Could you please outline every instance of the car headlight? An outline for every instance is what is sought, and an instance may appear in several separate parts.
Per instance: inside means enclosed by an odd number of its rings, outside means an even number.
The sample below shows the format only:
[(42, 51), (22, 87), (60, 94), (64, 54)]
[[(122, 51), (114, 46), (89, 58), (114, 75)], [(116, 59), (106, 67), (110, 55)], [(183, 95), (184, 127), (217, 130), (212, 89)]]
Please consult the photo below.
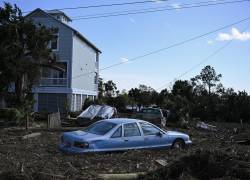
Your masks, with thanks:
[(89, 147), (89, 143), (85, 142), (81, 142), (75, 141), (74, 144), (75, 147), (84, 148), (88, 148)]

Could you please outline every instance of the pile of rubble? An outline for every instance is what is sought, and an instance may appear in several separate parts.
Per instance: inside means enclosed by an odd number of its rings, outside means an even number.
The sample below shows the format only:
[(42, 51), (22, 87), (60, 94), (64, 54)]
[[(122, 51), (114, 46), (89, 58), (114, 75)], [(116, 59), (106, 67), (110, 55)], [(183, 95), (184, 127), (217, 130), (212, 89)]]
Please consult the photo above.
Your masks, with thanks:
[(186, 179), (184, 180), (193, 179), (206, 180), (223, 178), (224, 179), (239, 179), (246, 180), (250, 179), (250, 162), (245, 161), (241, 160), (235, 155), (234, 155), (219, 151), (201, 151), (201, 150), (182, 157), (175, 161), (163, 167), (149, 173), (145, 175), (140, 176), (139, 179), (150, 180), (159, 179), (157, 180), (176, 179)]

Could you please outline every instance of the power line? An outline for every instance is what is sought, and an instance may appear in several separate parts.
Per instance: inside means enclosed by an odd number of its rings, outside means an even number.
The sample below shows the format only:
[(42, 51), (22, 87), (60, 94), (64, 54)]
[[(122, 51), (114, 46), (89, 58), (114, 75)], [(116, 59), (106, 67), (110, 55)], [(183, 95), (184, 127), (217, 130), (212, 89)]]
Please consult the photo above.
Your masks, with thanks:
[[(156, 10), (168, 7), (172, 9), (174, 8), (173, 6), (169, 5), (165, 6), (164, 6), (152, 8), (137, 9), (133, 10), (119, 11), (110, 12), (106, 13), (92, 14), (90, 14), (82, 16), (74, 16), (70, 18), (75, 19), (77, 20), (79, 18), (88, 17), (95, 16), (108, 15), (118, 13), (132, 12), (143, 11), (152, 10)], [(190, 3), (178, 4), (178, 6), (185, 6), (192, 5), (196, 4), (194, 5), (209, 3), (215, 3), (215, 1), (213, 0), (209, 0), (211, 1), (205, 1), (194, 3)], [(222, 1), (229, 1), (227, 0), (217, 0), (216, 3)]]
[[(161, 52), (175, 47), (180, 46), (189, 42), (203, 37), (214, 33), (219, 31), (233, 26), (237, 24), (239, 24), (246, 21), (250, 20), (250, 17), (248, 17), (243, 19), (242, 19), (233, 23), (229, 24), (219, 28), (205, 33), (197, 36), (192, 37), (188, 39), (184, 40), (180, 42), (175, 43), (167, 47), (162, 48), (154, 51), (149, 52), (139, 56), (129, 59), (125, 62), (119, 62), (109, 66), (99, 69), (99, 71), (101, 71), (115, 67), (126, 63), (129, 62), (135, 61), (151, 55), (156, 54)], [(73, 79), (78, 78), (82, 76), (85, 76), (90, 74), (95, 73), (95, 71), (91, 71), (93, 72), (90, 72), (78, 75), (72, 78)]]
[[(209, 60), (213, 57), (218, 54), (227, 47), (233, 42), (233, 39), (231, 40), (226, 43), (221, 47), (219, 48), (208, 56), (202, 60), (197, 64), (193, 66), (189, 69), (183, 73), (178, 76), (179, 77), (174, 78), (174, 80), (171, 81), (156, 89), (157, 90), (159, 90), (165, 87), (175, 81), (175, 79), (180, 79), (180, 78), (184, 76), (195, 69)], [(247, 30), (246, 29), (250, 26), (246, 26), (248, 27), (244, 29), (243, 32)]]
[(159, 90), (165, 87), (175, 81), (175, 79), (180, 79), (182, 77), (195, 69), (201, 65), (206, 62), (211, 58), (216, 55), (224, 49), (230, 44), (232, 43), (232, 40), (230, 40), (230, 41), (226, 43), (221, 47), (211, 54), (197, 64), (193, 66), (189, 69), (183, 73), (178, 76), (179, 77), (174, 78), (174, 80), (171, 81), (156, 89), (157, 90)]
[[(61, 8), (55, 10), (70, 10), (83, 9), (97, 8), (106, 7), (119, 6), (130, 5), (141, 4), (152, 3), (156, 3), (156, 1), (154, 0), (147, 0), (145, 1), (137, 1), (133, 2), (119, 3), (106, 4), (94, 5), (85, 6), (73, 7), (69, 7)], [(170, 0), (157, 0), (160, 2), (165, 2)], [(22, 12), (24, 13), (28, 13), (33, 11), (25, 11), (27, 12)], [(56, 9), (53, 9), (50, 10), (54, 10)]]
[(111, 13), (98, 14), (88, 15), (76, 18), (73, 18), (73, 20), (82, 20), (93, 19), (104, 18), (111, 17), (122, 16), (129, 15), (142, 14), (158, 12), (164, 11), (177, 10), (184, 9), (188, 9), (202, 7), (215, 6), (220, 5), (233, 4), (238, 3), (249, 2), (250, 0), (237, 0), (239, 1), (222, 2), (216, 3), (204, 4), (198, 5), (194, 5), (190, 4), (189, 6), (184, 6), (168, 8), (160, 8), (144, 10), (126, 11), (122, 11)]

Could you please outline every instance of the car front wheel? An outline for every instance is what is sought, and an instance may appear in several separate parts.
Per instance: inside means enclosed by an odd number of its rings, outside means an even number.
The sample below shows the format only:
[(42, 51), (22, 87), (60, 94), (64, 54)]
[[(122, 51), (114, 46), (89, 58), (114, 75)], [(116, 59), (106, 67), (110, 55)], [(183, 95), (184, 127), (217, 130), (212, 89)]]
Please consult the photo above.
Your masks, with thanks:
[(174, 149), (184, 149), (185, 147), (185, 142), (181, 139), (177, 139), (173, 142), (172, 147)]

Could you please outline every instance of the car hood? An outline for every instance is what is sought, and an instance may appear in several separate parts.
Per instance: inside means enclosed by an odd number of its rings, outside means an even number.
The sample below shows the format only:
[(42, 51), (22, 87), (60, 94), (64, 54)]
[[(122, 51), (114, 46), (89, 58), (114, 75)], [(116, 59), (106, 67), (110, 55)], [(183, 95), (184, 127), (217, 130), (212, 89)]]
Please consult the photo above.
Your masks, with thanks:
[(77, 140), (80, 141), (90, 141), (98, 139), (102, 136), (100, 135), (98, 135), (90, 133), (84, 131), (78, 130), (79, 131), (65, 132), (63, 135), (63, 137), (67, 140), (74, 141), (72, 140), (77, 141)]

